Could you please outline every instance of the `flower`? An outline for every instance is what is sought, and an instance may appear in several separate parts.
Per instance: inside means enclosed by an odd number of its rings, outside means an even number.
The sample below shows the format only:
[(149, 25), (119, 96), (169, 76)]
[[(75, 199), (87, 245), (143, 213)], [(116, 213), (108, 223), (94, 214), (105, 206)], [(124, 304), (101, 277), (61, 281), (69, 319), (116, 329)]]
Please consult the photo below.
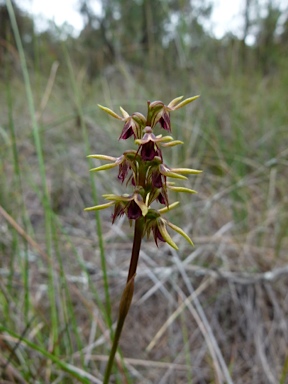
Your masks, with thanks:
[(120, 217), (125, 214), (125, 205), (124, 203), (120, 201), (121, 202), (115, 202), (114, 213), (113, 211), (112, 218), (112, 224), (114, 224), (115, 220), (119, 217)]
[(158, 248), (158, 240), (162, 241), (160, 242), (165, 242), (165, 239), (164, 239), (158, 226), (159, 225), (155, 225), (152, 229), (155, 243), (156, 243), (156, 244)]
[(140, 206), (134, 201), (136, 200), (131, 200), (131, 201), (127, 206), (127, 217), (130, 219), (135, 220), (142, 216), (142, 212)]
[(171, 168), (167, 166), (164, 164), (160, 164), (159, 169), (160, 173), (165, 176), (169, 177), (174, 178), (185, 180), (188, 178), (183, 175), (184, 174), (198, 174), (202, 173), (202, 171), (188, 168)]
[(188, 98), (181, 102), (183, 95), (174, 99), (166, 106), (163, 102), (159, 101), (148, 102), (148, 111), (147, 124), (149, 123), (153, 128), (158, 122), (165, 131), (171, 132), (171, 127), (170, 112), (178, 109), (197, 99), (200, 96), (196, 96)]
[(114, 212), (112, 216), (112, 223), (114, 223), (117, 217), (121, 216), (125, 213), (130, 220), (135, 220), (142, 216), (145, 217), (148, 211), (148, 208), (143, 199), (142, 195), (141, 195), (136, 189), (132, 195), (125, 194), (123, 195), (106, 194), (102, 195), (105, 199), (109, 201), (108, 203), (85, 208), (85, 211), (95, 211), (105, 209), (113, 205), (114, 205)]
[[(135, 113), (131, 116), (127, 115), (125, 119), (125, 123), (121, 133), (119, 139), (123, 139), (125, 140), (132, 136), (133, 134), (134, 138), (142, 137), (141, 136), (142, 131), (146, 124), (146, 120), (144, 116), (140, 113)], [(122, 109), (124, 112), (127, 112)]]
[(125, 140), (132, 136), (133, 134), (134, 138), (140, 138), (142, 133), (143, 128), (146, 126), (146, 120), (144, 116), (140, 113), (138, 112), (134, 113), (130, 116), (127, 111), (125, 111), (121, 106), (120, 109), (123, 117), (122, 117), (110, 109), (99, 104), (98, 105), (100, 109), (101, 109), (113, 117), (119, 120), (121, 120), (125, 122), (121, 133), (119, 139), (123, 139)]
[[(113, 201), (116, 203), (121, 203), (120, 205), (122, 206), (124, 211), (129, 219), (136, 219), (140, 217), (141, 215), (144, 216), (146, 215), (148, 211), (148, 207), (147, 206), (144, 202), (143, 198), (139, 191), (136, 189), (133, 194), (130, 195), (126, 194), (123, 195), (105, 194), (103, 196), (106, 200)], [(115, 218), (119, 215), (122, 215), (121, 210), (117, 209), (118, 214)]]
[(119, 157), (115, 157), (103, 155), (96, 154), (87, 156), (89, 158), (94, 158), (102, 160), (108, 160), (112, 162), (95, 168), (90, 169), (91, 172), (96, 172), (104, 170), (111, 169), (117, 166), (119, 166), (118, 177), (119, 180), (123, 183), (126, 178), (130, 169), (136, 171), (135, 162), (136, 159), (141, 160), (140, 156), (138, 156), (137, 152), (133, 150), (128, 150), (130, 151), (126, 151)]
[[(152, 127), (153, 127), (159, 122), (161, 126), (161, 127), (170, 132), (171, 132), (170, 116), (170, 112), (171, 110), (169, 107), (165, 106), (163, 102), (159, 101), (155, 101), (151, 103), (149, 101), (148, 104), (148, 120)], [(150, 119), (152, 121), (149, 121), (149, 117)]]
[(120, 163), (119, 166), (118, 179), (123, 183), (128, 173), (129, 169), (131, 169), (131, 166), (130, 166), (128, 161), (126, 159)]
[[(160, 174), (159, 170), (154, 170), (152, 173), (152, 183), (153, 187), (158, 188), (162, 188), (163, 186), (163, 182), (161, 172)], [(165, 181), (164, 182), (165, 184)]]
[[(167, 178), (182, 180), (187, 180), (187, 175), (198, 174), (202, 172), (194, 169), (170, 167), (163, 162), (162, 149), (171, 147), (184, 143), (179, 140), (174, 140), (172, 136), (155, 135), (153, 129), (158, 123), (165, 130), (171, 133), (171, 126), (170, 113), (184, 106), (198, 98), (197, 96), (183, 100), (183, 95), (174, 99), (167, 105), (160, 101), (148, 102), (148, 108), (146, 117), (137, 111), (131, 115), (120, 106), (122, 117), (110, 109), (102, 106), (99, 107), (113, 117), (125, 123), (119, 138), (124, 140), (133, 137), (138, 149), (125, 151), (121, 156), (117, 157), (96, 154), (87, 157), (108, 161), (109, 163), (90, 169), (95, 172), (111, 169), (118, 166), (118, 180), (122, 183), (126, 182), (132, 189), (132, 193), (127, 193), (122, 195), (108, 194), (102, 196), (109, 202), (87, 208), (87, 211), (104, 209), (113, 206), (112, 223), (119, 217), (126, 215), (129, 220), (136, 220), (143, 230), (143, 234), (148, 236), (152, 233), (157, 247), (159, 242), (167, 242), (173, 249), (178, 249), (168, 232), (169, 228), (181, 234), (189, 243), (193, 244), (188, 235), (181, 229), (161, 216), (179, 203), (169, 204), (169, 191), (188, 193), (192, 194), (197, 192), (191, 189), (177, 185), (173, 182), (167, 181)], [(155, 201), (166, 206), (157, 210), (152, 207)]]
[(158, 247), (158, 241), (166, 242), (174, 249), (178, 250), (177, 246), (168, 233), (167, 226), (183, 236), (192, 246), (193, 243), (189, 236), (180, 228), (161, 216), (165, 209), (165, 213), (179, 204), (177, 202), (168, 207), (158, 211), (151, 209), (149, 209), (147, 214), (145, 218), (146, 230), (147, 237), (149, 238), (151, 232), (153, 233), (154, 241)]
[(144, 135), (141, 139), (135, 140), (135, 143), (140, 145), (139, 147), (140, 153), (141, 151), (141, 156), (144, 161), (148, 161), (152, 160), (156, 156), (160, 156), (162, 159), (162, 154), (157, 144), (157, 141), (159, 141), (153, 133), (151, 127), (147, 126), (146, 126), (144, 130)]
[(124, 155), (121, 155), (121, 156), (117, 158), (111, 156), (96, 154), (92, 154), (94, 155), (88, 155), (87, 158), (93, 158), (101, 160), (107, 160), (113, 162), (94, 168), (90, 169), (91, 172), (96, 172), (113, 168), (122, 163), (125, 159)]
[(135, 140), (135, 143), (139, 145), (139, 147), (138, 152), (140, 149), (141, 156), (144, 161), (149, 161), (153, 160), (155, 156), (159, 156), (162, 160), (162, 154), (161, 149), (160, 149), (158, 144), (168, 142), (173, 140), (172, 136), (168, 136), (162, 137), (162, 135), (155, 136), (150, 126), (146, 126), (144, 130), (144, 134), (142, 138), (143, 139), (139, 139)]

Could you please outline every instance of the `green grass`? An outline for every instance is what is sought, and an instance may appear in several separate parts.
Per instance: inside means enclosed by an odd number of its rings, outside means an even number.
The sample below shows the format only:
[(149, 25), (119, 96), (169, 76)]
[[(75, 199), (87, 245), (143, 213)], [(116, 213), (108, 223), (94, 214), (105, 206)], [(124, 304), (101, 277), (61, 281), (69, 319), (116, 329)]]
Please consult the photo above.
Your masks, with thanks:
[[(6, 68), (5, 80), (0, 83), (0, 256), (0, 377), (4, 382), (51, 383), (101, 383), (117, 315), (118, 303), (124, 284), (130, 256), (132, 231), (128, 223), (120, 221), (111, 227), (109, 211), (94, 215), (82, 212), (85, 207), (102, 203), (102, 193), (122, 191), (114, 173), (89, 174), (90, 163), (85, 156), (91, 153), (106, 153), (117, 156), (133, 144), (118, 142), (121, 126), (97, 108), (97, 102), (113, 109), (120, 105), (132, 113), (146, 100), (161, 99), (166, 102), (178, 95), (192, 96), (200, 93), (202, 98), (172, 118), (173, 137), (185, 141), (185, 147), (174, 147), (167, 164), (203, 169), (204, 173), (187, 181), (185, 186), (198, 190), (198, 195), (181, 197), (181, 206), (171, 213), (174, 222), (188, 231), (197, 246), (193, 249), (181, 242), (178, 256), (164, 246), (158, 249), (149, 241), (144, 241), (135, 288), (135, 297), (121, 341), (121, 354), (115, 366), (113, 383), (160, 383), (164, 377), (167, 383), (195, 383), (201, 379), (214, 383), (221, 374), (229, 372), (234, 383), (264, 382), (268, 367), (276, 382), (284, 383), (287, 378), (286, 328), (280, 327), (288, 315), (285, 278), (270, 282), (245, 284), (232, 280), (240, 272), (259, 273), (287, 266), (288, 233), (287, 196), (287, 108), (285, 103), (288, 81), (285, 65), (272, 77), (263, 78), (255, 71), (253, 78), (234, 72), (216, 77), (199, 68), (197, 78), (188, 72), (166, 79), (163, 74), (141, 71), (141, 76), (132, 75), (128, 64), (115, 65), (115, 75), (109, 77), (103, 73), (91, 83), (81, 68), (74, 64), (66, 46), (62, 47), (64, 60), (54, 75), (42, 71), (38, 61), (33, 72), (22, 46), (13, 17), (13, 8), (8, 4), (20, 59), (21, 74)], [(150, 351), (147, 347), (170, 316), (180, 307), (181, 311)], [(179, 307), (198, 288), (202, 294), (187, 306)], [(214, 275), (215, 270), (230, 272), (230, 276), (220, 278)], [(268, 362), (264, 367), (259, 356)]]

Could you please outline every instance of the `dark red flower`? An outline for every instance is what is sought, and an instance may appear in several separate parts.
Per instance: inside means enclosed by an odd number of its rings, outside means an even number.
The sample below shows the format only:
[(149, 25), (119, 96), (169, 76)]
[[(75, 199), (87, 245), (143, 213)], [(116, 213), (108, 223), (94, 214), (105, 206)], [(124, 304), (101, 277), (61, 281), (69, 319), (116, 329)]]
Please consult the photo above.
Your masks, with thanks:
[(134, 138), (136, 137), (133, 130), (132, 119), (130, 116), (125, 123), (123, 129), (119, 138), (119, 140), (121, 139), (125, 140), (132, 136), (133, 134)]
[(137, 112), (132, 114), (130, 117), (126, 111), (124, 111), (125, 119), (125, 123), (119, 139), (123, 139), (125, 140), (132, 136), (133, 135), (135, 139), (141, 137), (141, 133), (146, 124), (146, 120), (144, 116), (140, 113)]
[(158, 248), (158, 240), (160, 240), (162, 242), (166, 242), (161, 233), (157, 225), (154, 225), (152, 229), (155, 242)]
[(125, 204), (122, 203), (122, 202), (119, 202), (115, 203), (114, 211), (112, 215), (112, 224), (114, 223), (117, 218), (122, 216), (125, 212)]
[(119, 169), (118, 178), (123, 183), (128, 173), (129, 167), (130, 167), (127, 161), (125, 160), (119, 165)]
[(168, 205), (168, 203), (164, 195), (165, 194), (160, 193), (157, 198), (157, 200), (161, 203), (159, 204)]
[(162, 180), (162, 176), (158, 169), (152, 173), (152, 186), (156, 188), (162, 188), (163, 184)]
[(153, 141), (149, 141), (146, 143), (141, 145), (141, 156), (144, 161), (151, 161), (156, 156), (160, 156), (160, 152), (159, 149)]
[(127, 211), (127, 217), (130, 219), (136, 220), (137, 219), (141, 216), (142, 216), (142, 212), (138, 204), (133, 200), (129, 203)]
[(170, 118), (170, 114), (167, 109), (168, 108), (164, 106), (162, 111), (161, 112), (161, 116), (159, 120), (159, 122), (162, 128), (167, 131), (171, 132), (171, 125)]
[(160, 149), (157, 144), (157, 142), (159, 142), (163, 141), (162, 136), (156, 137), (153, 132), (151, 127), (150, 126), (146, 126), (144, 130), (144, 134), (142, 138), (134, 141), (139, 145), (140, 145), (139, 149), (141, 150), (141, 156), (144, 161), (149, 161), (153, 160), (155, 156), (160, 156), (158, 157), (162, 158), (162, 153)]
[(147, 123), (151, 125), (151, 127), (154, 127), (158, 122), (161, 126), (161, 127), (167, 131), (171, 132), (170, 112), (172, 109), (168, 106), (164, 105), (164, 103), (160, 101), (155, 101), (151, 103), (149, 101), (148, 104), (148, 116)]

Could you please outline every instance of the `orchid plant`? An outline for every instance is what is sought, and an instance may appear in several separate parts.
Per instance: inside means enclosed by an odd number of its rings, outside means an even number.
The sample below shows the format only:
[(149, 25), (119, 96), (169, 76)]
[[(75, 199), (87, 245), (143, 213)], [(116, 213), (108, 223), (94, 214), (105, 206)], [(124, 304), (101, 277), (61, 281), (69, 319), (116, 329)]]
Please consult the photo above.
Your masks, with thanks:
[[(130, 265), (126, 285), (121, 298), (118, 319), (112, 347), (107, 365), (103, 383), (108, 384), (110, 377), (114, 360), (123, 326), (133, 297), (134, 283), (142, 239), (147, 235), (148, 239), (152, 232), (157, 247), (159, 242), (165, 242), (177, 250), (177, 246), (166, 228), (170, 228), (180, 234), (193, 246), (193, 243), (189, 236), (180, 228), (163, 217), (165, 213), (177, 206), (179, 202), (169, 203), (169, 190), (193, 194), (194, 190), (176, 185), (174, 182), (170, 182), (166, 179), (186, 180), (186, 175), (198, 174), (202, 171), (188, 168), (172, 168), (164, 163), (162, 149), (169, 148), (184, 143), (175, 139), (170, 135), (156, 135), (152, 132), (156, 125), (160, 125), (167, 132), (171, 133), (171, 126), (170, 113), (196, 100), (199, 96), (191, 97), (184, 100), (183, 96), (173, 99), (167, 106), (161, 101), (148, 102), (147, 115), (136, 112), (130, 115), (120, 106), (121, 116), (108, 108), (101, 105), (98, 106), (108, 114), (124, 123), (119, 139), (126, 140), (133, 136), (134, 143), (138, 146), (137, 150), (127, 150), (119, 157), (115, 157), (98, 154), (89, 155), (88, 157), (109, 162), (107, 164), (91, 169), (92, 173), (118, 167), (118, 178), (121, 183), (125, 183), (131, 188), (131, 192), (123, 195), (107, 194), (103, 195), (107, 203), (87, 208), (86, 211), (93, 211), (113, 207), (112, 224), (119, 216), (126, 215), (134, 227), (134, 237)], [(155, 202), (164, 207), (159, 209), (152, 207)]]

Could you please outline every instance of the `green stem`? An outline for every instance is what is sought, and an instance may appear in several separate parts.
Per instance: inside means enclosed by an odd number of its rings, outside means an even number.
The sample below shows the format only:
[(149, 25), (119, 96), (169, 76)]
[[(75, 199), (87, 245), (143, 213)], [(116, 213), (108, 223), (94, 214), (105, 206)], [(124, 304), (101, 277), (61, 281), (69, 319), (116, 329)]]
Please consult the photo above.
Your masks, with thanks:
[(136, 274), (140, 251), (143, 232), (143, 222), (142, 218), (136, 220), (135, 224), (134, 233), (134, 237), (131, 257), (128, 275), (126, 285), (121, 297), (118, 320), (115, 333), (113, 342), (105, 372), (103, 384), (108, 384), (112, 370), (115, 356), (118, 346), (121, 334), (125, 320), (129, 310), (133, 295), (134, 287), (134, 278)]

